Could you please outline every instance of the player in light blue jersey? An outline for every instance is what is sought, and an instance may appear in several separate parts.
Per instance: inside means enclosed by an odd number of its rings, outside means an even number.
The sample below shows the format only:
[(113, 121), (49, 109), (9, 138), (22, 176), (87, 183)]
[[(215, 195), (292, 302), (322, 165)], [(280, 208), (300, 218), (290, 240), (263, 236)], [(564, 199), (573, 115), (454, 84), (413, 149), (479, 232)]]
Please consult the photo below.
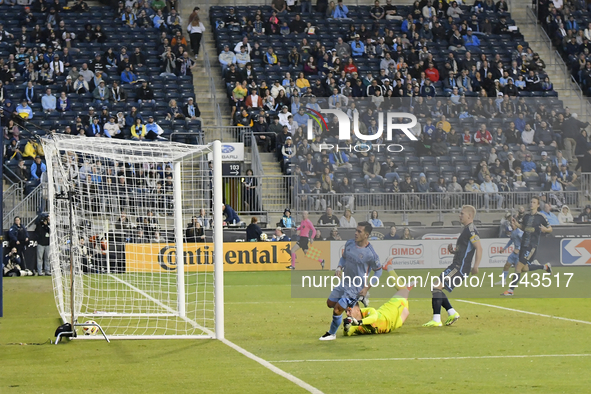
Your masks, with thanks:
[(342, 321), (342, 315), (346, 308), (356, 304), (359, 298), (366, 296), (370, 286), (369, 274), (373, 269), (375, 277), (379, 278), (382, 273), (382, 268), (379, 257), (372, 246), (369, 242), (369, 237), (373, 229), (371, 224), (367, 222), (360, 222), (356, 228), (354, 240), (347, 241), (343, 253), (334, 276), (341, 276), (341, 284), (334, 288), (327, 300), (327, 306), (333, 309), (332, 321), (329, 331), (319, 338), (321, 340), (332, 340), (336, 339), (336, 333)]
[[(503, 269), (503, 280), (495, 283), (495, 285), (503, 285), (507, 283), (507, 279), (509, 272), (510, 267), (515, 267), (519, 260), (519, 256), (521, 245), (521, 241), (523, 234), (523, 230), (516, 228), (511, 231), (510, 238), (508, 242), (504, 247), (503, 252), (508, 249), (512, 245), (514, 245), (512, 253), (508, 257), (507, 261)], [(508, 229), (512, 228), (509, 225)]]

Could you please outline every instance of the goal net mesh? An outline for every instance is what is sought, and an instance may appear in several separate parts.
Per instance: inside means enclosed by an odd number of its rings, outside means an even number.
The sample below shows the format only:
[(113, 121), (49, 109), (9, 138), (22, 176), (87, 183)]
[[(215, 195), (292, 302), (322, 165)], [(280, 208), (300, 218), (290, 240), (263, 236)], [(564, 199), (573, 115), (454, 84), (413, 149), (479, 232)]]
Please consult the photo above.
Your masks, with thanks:
[[(211, 337), (215, 336), (212, 218), (212, 171), (207, 157), (213, 153), (211, 147), (159, 142), (136, 142), (101, 138), (53, 137), (44, 141), (47, 165), (51, 236), (50, 257), (56, 303), (63, 322), (71, 322), (73, 311), (74, 322), (81, 323), (92, 320), (100, 324), (109, 337), (149, 337), (170, 336)], [(184, 263), (181, 269), (176, 266), (179, 249), (183, 251)]]

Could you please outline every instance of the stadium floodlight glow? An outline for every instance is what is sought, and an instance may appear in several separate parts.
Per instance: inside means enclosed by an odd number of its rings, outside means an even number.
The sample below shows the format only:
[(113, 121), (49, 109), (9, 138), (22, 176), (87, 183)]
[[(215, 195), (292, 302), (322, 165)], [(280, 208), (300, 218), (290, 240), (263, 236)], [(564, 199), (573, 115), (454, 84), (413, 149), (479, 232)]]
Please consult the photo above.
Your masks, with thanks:
[[(90, 145), (85, 138), (58, 135), (42, 139), (47, 162), (50, 227), (50, 254), (55, 301), (63, 323), (71, 323), (72, 327), (83, 326), (85, 321), (94, 321), (103, 328), (109, 339), (224, 338), (223, 279), (223, 242), (221, 142), (201, 146), (172, 143), (128, 141), (96, 137)], [(185, 225), (203, 209), (207, 218), (205, 239), (213, 253), (207, 264), (194, 264), (187, 254), (197, 244), (185, 239)], [(162, 249), (170, 250), (167, 259), (169, 266), (165, 270), (159, 263)], [(73, 204), (57, 196), (74, 193)], [(80, 335), (76, 338), (97, 339), (101, 336)], [(101, 175), (105, 181), (94, 182)]]

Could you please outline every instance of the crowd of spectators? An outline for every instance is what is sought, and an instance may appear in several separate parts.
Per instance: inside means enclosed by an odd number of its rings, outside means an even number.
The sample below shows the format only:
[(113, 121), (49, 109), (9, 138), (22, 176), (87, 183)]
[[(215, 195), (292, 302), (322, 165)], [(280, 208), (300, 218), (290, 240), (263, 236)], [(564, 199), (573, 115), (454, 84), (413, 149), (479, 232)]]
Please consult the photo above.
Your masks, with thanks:
[(573, 76), (587, 96), (591, 94), (591, 9), (587, 1), (568, 1), (538, 0), (533, 3), (539, 19), (553, 43), (571, 70)]
[[(37, 179), (39, 167), (33, 169), (35, 156), (43, 159), (43, 153), (36, 144), (34, 136), (55, 133), (93, 137), (145, 140), (165, 140), (174, 131), (200, 131), (200, 111), (193, 98), (192, 73), (196, 62), (189, 52), (197, 54), (203, 27), (197, 6), (186, 23), (177, 12), (174, 1), (120, 1), (113, 7), (90, 7), (82, 0), (68, 6), (62, 1), (49, 2), (36, 0), (29, 5), (9, 4), (0, 5), (0, 11), (6, 16), (0, 24), (0, 120), (7, 146), (4, 156), (14, 174), (22, 180)], [(188, 29), (191, 37), (192, 51), (188, 46), (185, 34)]]
[[(277, 0), (268, 8), (251, 7), (223, 8), (224, 18), (214, 6), (209, 14), (215, 27), (221, 65), (236, 126), (252, 126), (257, 142), (263, 150), (276, 152), (284, 173), (297, 175), (290, 187), (298, 208), (321, 212), (328, 208), (353, 210), (357, 204), (372, 205), (368, 194), (399, 192), (401, 196), (372, 200), (392, 209), (451, 207), (467, 201), (484, 208), (501, 209), (515, 203), (502, 192), (515, 191), (548, 191), (557, 206), (567, 202), (564, 191), (572, 190), (577, 180), (575, 170), (591, 171), (591, 152), (585, 124), (556, 98), (542, 60), (525, 42), (510, 18), (505, 1), (475, 1), (472, 5), (417, 0), (411, 7), (376, 3), (371, 7), (348, 7), (341, 1), (324, 6), (319, 2), (315, 12), (302, 3), (302, 9)], [(352, 120), (358, 116), (361, 134), (374, 134), (379, 128), (378, 113), (389, 110), (410, 111), (418, 117), (420, 125), (412, 130), (419, 141), (413, 144), (396, 135), (396, 141), (404, 144), (405, 152), (390, 158), (382, 153), (319, 150), (324, 142), (337, 142), (339, 126), (337, 118), (327, 117), (327, 127), (314, 127), (314, 140), (307, 140), (309, 110), (340, 109)], [(371, 144), (353, 137), (350, 143), (368, 146), (385, 142), (381, 138)], [(449, 194), (429, 197), (419, 195), (428, 191)]]

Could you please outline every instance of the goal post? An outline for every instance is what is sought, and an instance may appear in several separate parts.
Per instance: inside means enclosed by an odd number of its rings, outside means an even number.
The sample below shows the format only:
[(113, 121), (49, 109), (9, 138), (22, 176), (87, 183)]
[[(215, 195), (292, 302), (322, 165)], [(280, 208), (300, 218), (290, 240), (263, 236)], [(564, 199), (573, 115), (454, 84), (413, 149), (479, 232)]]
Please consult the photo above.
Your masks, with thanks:
[[(53, 136), (43, 140), (47, 166), (50, 227), (50, 257), (56, 306), (64, 323), (96, 322), (103, 328), (109, 339), (224, 338), (222, 182), (221, 145), (219, 141), (200, 146), (166, 142), (141, 142), (101, 138)], [(79, 335), (78, 338), (102, 338), (98, 336)]]

